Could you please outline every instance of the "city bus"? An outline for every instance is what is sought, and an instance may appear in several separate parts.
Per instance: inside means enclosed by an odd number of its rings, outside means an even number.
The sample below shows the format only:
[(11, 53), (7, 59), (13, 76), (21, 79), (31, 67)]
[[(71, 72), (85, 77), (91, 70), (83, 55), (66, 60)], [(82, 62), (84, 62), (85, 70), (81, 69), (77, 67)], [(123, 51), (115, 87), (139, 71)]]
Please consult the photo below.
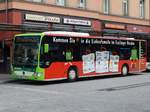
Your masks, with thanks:
[(11, 77), (14, 79), (21, 79), (32, 80), (43, 81), (58, 80), (67, 79), (70, 81), (74, 81), (79, 78), (88, 77), (100, 76), (109, 75), (121, 75), (125, 76), (129, 73), (141, 72), (146, 70), (146, 41), (137, 39), (131, 38), (104, 36), (105, 37), (97, 36), (91, 36), (87, 33), (70, 32), (60, 31), (48, 31), (50, 32), (37, 33), (33, 33), (19, 34), (15, 36), (13, 43), (12, 63), (11, 66)]

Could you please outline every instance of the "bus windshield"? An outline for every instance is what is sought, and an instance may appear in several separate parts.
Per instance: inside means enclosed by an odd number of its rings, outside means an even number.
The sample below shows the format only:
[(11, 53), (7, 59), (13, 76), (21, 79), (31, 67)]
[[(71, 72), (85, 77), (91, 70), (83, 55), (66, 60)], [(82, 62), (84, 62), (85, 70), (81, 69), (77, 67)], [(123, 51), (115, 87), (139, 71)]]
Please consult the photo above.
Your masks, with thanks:
[(14, 66), (18, 66), (17, 67), (21, 66), (28, 67), (32, 67), (37, 66), (38, 58), (38, 48), (40, 37), (41, 36), (19, 36), (15, 38), (14, 54), (13, 62)]

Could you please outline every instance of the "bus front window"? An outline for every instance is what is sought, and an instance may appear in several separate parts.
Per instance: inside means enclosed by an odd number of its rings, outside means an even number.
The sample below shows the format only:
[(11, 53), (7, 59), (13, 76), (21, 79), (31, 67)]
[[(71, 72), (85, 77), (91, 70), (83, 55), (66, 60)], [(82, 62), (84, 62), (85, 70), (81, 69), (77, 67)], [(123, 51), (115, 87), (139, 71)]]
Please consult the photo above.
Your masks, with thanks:
[(33, 67), (37, 66), (38, 60), (38, 43), (33, 42), (35, 43), (29, 42), (27, 44), (26, 40), (29, 40), (24, 38), (25, 42), (21, 42), (23, 41), (19, 42), (17, 42), (19, 41), (15, 42), (14, 49), (13, 62), (14, 66), (20, 67), (18, 66), (28, 67), (32, 67), (33, 65)]
[(37, 61), (37, 47), (36, 46), (26, 45), (18, 44), (17, 46), (16, 44), (14, 51), (15, 51), (14, 54), (14, 64), (17, 65), (34, 65), (32, 66), (36, 65)]

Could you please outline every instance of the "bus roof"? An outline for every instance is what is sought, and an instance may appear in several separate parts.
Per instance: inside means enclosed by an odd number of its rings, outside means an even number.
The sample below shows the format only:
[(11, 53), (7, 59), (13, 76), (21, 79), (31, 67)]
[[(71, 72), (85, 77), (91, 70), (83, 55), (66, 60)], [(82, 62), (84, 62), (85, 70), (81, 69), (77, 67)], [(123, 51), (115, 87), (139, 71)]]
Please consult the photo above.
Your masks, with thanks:
[(32, 36), (37, 35), (41, 35), (43, 33), (25, 33), (21, 34), (18, 34), (14, 36), (31, 36), (34, 35)]
[(98, 38), (105, 39), (109, 39), (116, 40), (114, 39), (119, 40), (123, 40), (138, 41), (143, 41), (140, 39), (131, 38), (125, 37), (120, 37), (106, 36), (92, 36), (88, 34), (90, 33), (86, 33), (74, 32), (60, 31), (51, 31), (47, 32), (43, 32), (44, 35), (51, 36), (62, 36), (71, 37), (69, 36), (73, 37), (77, 38), (75, 37), (84, 38), (95, 38), (99, 39)]
[(78, 36), (80, 37), (83, 36), (90, 36), (89, 33), (84, 33), (78, 32), (74, 32), (60, 31), (51, 31), (47, 32), (44, 32), (45, 35), (57, 35), (70, 36), (76, 36), (74, 37)]
[(61, 31), (46, 31), (48, 32), (38, 33), (30, 33), (18, 34), (15, 36), (25, 36), (40, 35), (55, 36), (62, 36), (71, 37), (69, 36), (73, 37), (86, 38), (95, 38), (99, 39), (97, 38), (105, 39), (109, 39), (116, 40), (114, 39), (119, 40), (123, 40), (138, 41), (146, 41), (144, 40), (139, 39), (124, 37), (120, 37), (106, 36), (90, 36), (89, 33), (85, 33), (75, 32)]

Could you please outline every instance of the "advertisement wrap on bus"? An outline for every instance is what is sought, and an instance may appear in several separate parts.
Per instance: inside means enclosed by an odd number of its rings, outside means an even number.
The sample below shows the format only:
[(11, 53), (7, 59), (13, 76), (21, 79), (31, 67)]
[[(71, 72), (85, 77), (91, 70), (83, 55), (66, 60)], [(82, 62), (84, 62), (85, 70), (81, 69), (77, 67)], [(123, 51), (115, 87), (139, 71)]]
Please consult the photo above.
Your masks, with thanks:
[(67, 79), (73, 81), (78, 78), (87, 77), (119, 74), (126, 75), (129, 73), (141, 72), (146, 70), (146, 45), (144, 40), (138, 40), (131, 38), (127, 38), (105, 37), (98, 37), (90, 36), (86, 33), (66, 32), (56, 32), (52, 32), (36, 33), (24, 34), (16, 35), (14, 39), (13, 49), (12, 64), (11, 68), (12, 70), (11, 76), (15, 79), (39, 80), (41, 81), (56, 80)]

